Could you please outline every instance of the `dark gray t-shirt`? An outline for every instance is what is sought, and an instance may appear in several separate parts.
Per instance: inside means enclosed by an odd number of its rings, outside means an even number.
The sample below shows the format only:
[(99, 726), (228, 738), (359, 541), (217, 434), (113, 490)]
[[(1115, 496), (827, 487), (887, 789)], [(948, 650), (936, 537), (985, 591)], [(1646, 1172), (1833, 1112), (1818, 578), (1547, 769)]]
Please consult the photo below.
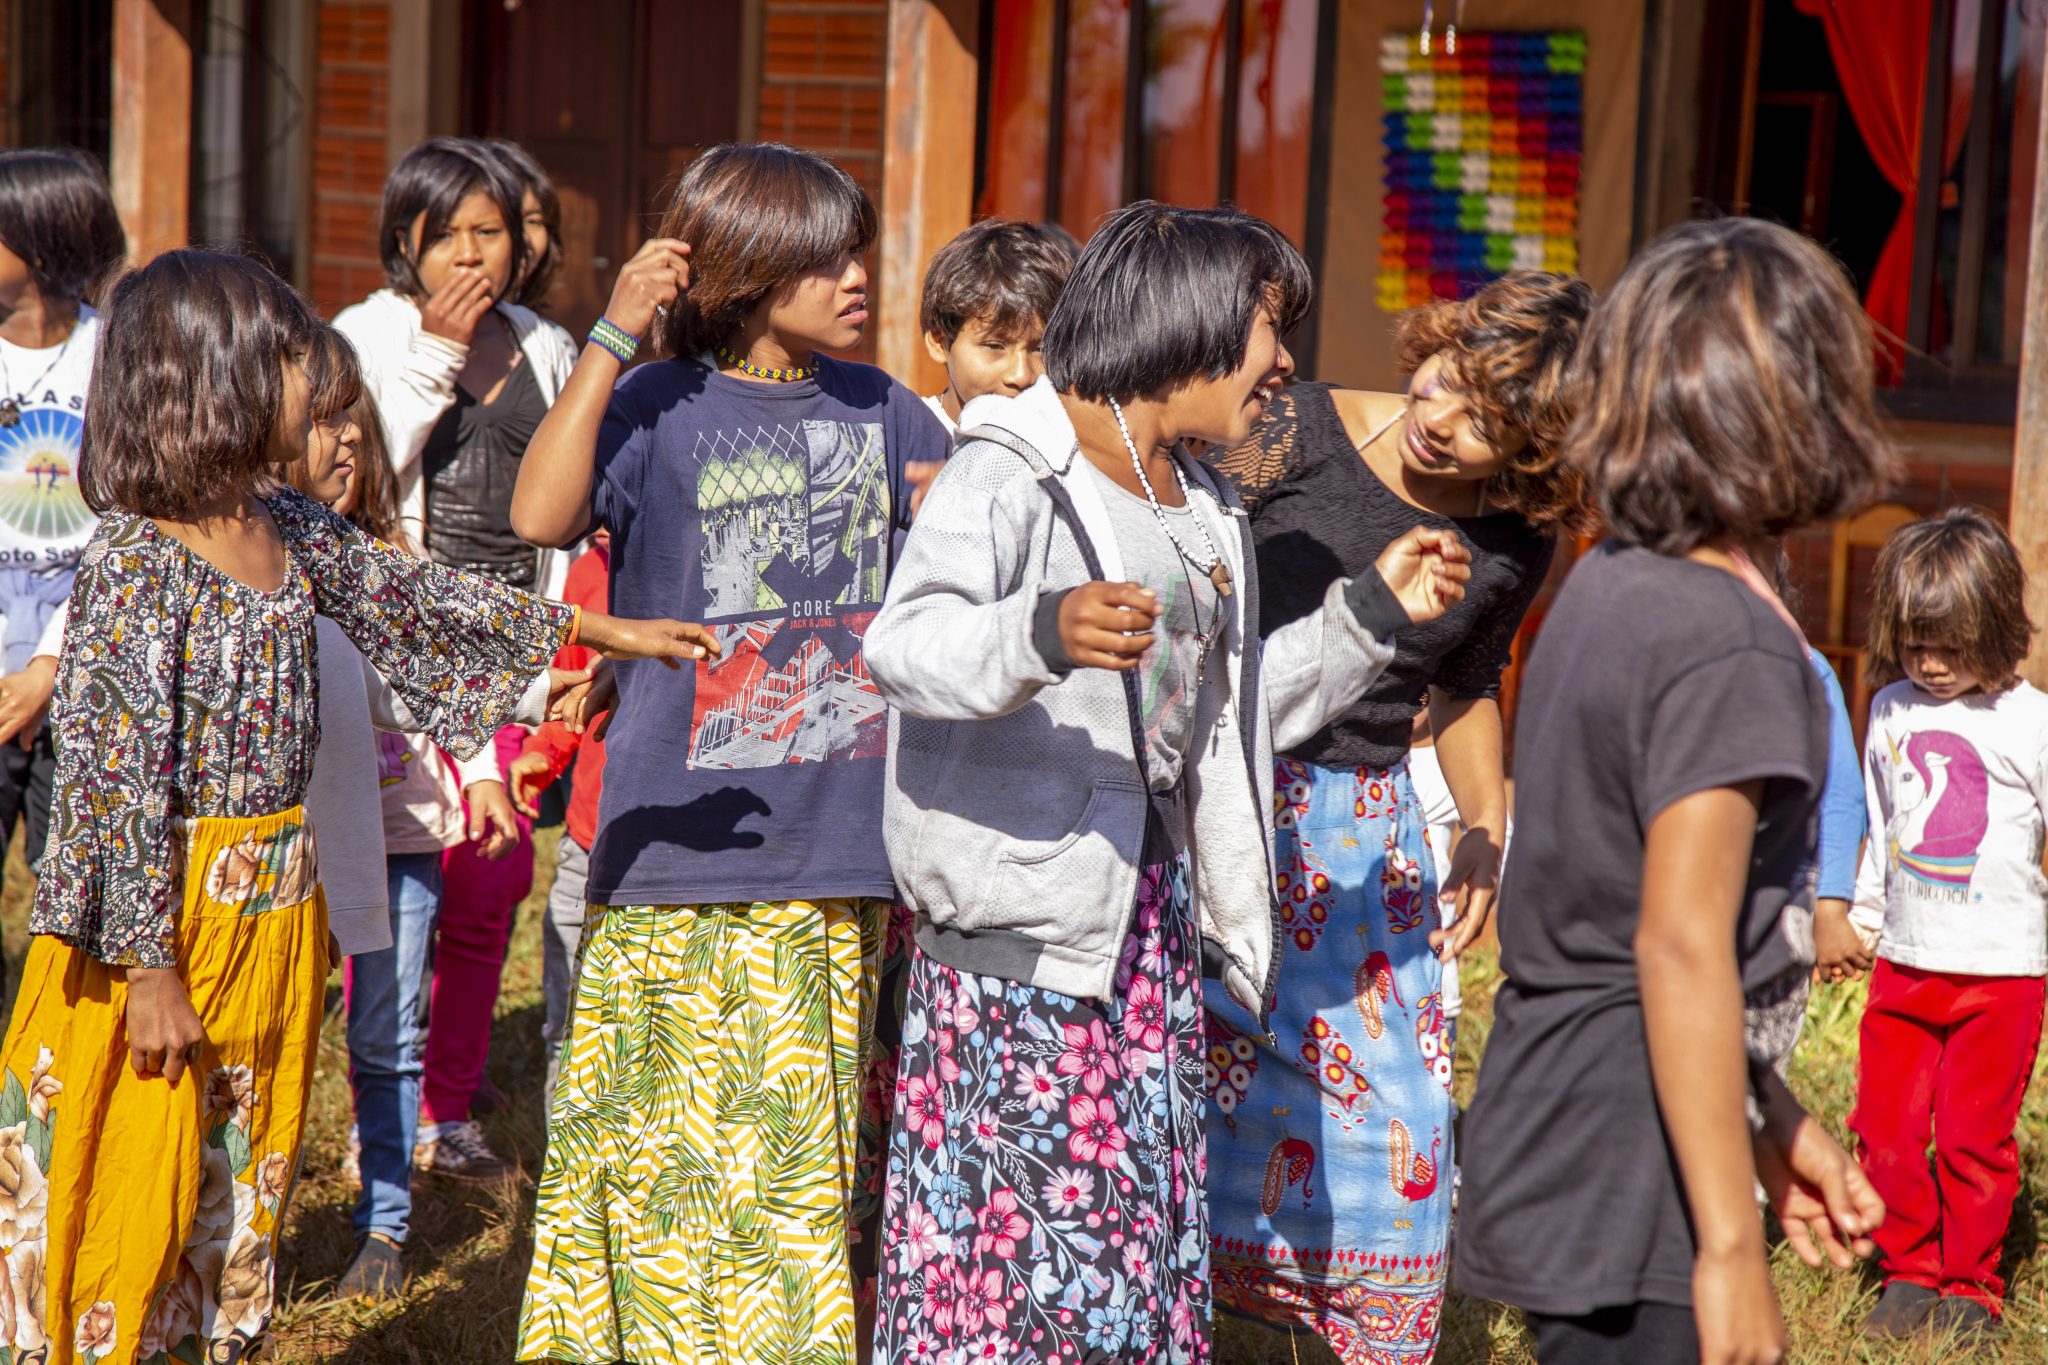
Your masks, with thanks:
[(1520, 693), (1515, 773), (1518, 822), (1501, 892), (1502, 987), (1464, 1134), (1463, 1188), (1453, 1274), (1461, 1292), (1555, 1315), (1641, 1301), (1689, 1304), (1694, 1248), (1683, 1191), (1652, 1086), (1634, 954), (1646, 829), (1658, 813), (1681, 798), (1711, 788), (1764, 780), (1751, 873), (1735, 937), (1744, 990), (1755, 991), (1799, 967), (1800, 950), (1784, 924), (1787, 904), (1810, 898), (1818, 795), (1825, 774), (1828, 730), (1824, 694), (1796, 636), (1765, 601), (1726, 571), (1607, 542), (1577, 563), (1545, 621)]

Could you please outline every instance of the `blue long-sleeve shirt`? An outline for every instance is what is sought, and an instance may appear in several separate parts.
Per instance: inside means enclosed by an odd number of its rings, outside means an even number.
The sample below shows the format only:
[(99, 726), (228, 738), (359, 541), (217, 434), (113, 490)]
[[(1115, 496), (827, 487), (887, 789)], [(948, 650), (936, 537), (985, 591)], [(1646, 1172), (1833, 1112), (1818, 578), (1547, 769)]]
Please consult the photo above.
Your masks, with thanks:
[(1834, 669), (1820, 653), (1809, 646), (1808, 655), (1821, 680), (1828, 701), (1830, 716), (1829, 767), (1821, 798), (1817, 855), (1818, 871), (1816, 894), (1819, 899), (1853, 899), (1860, 848), (1867, 830), (1867, 814), (1860, 763), (1844, 694)]

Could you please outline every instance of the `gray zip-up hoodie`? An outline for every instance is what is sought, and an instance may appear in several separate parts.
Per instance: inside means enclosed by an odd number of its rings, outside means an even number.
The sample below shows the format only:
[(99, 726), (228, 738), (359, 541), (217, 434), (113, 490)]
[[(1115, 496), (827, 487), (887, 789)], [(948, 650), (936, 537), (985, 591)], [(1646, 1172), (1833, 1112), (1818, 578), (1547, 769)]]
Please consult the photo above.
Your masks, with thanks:
[[(919, 946), (946, 965), (1085, 998), (1109, 998), (1136, 893), (1149, 800), (1133, 673), (1067, 666), (1056, 622), (1064, 593), (1089, 581), (1125, 578), (1106, 506), (1084, 471), (1074, 430), (1052, 385), (1044, 379), (1018, 398), (979, 398), (964, 413), (956, 452), (929, 492), (864, 643), (865, 663), (892, 709), (884, 836), (902, 897), (918, 914)], [(1272, 750), (1304, 741), (1353, 702), (1393, 657), (1389, 637), (1408, 617), (1377, 573), (1335, 583), (1320, 610), (1259, 642), (1256, 572), (1248, 520), (1226, 479), (1182, 456), (1192, 498), (1235, 582), (1219, 660), (1200, 687), (1184, 777), (1193, 899), (1207, 950), (1230, 994), (1262, 1018), (1269, 1004), (1275, 941)]]

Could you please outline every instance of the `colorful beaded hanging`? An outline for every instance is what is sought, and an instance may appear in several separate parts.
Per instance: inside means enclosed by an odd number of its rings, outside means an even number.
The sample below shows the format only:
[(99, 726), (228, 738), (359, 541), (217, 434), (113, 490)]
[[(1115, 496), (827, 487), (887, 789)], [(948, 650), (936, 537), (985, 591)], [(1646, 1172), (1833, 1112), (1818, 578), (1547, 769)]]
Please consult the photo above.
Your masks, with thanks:
[(1578, 200), (1583, 144), (1583, 84), (1587, 49), (1584, 31), (1457, 32), (1455, 42), (1432, 49), (1412, 30), (1385, 35), (1380, 53), (1384, 97), (1385, 195), (1377, 300), (1383, 311), (1396, 312), (1440, 298), (1463, 297), (1510, 269), (1527, 268), (1575, 274), (1579, 266)]
[(817, 365), (782, 367), (768, 367), (758, 366), (732, 352), (721, 344), (713, 348), (716, 357), (722, 365), (736, 369), (754, 378), (778, 382), (796, 382), (815, 378), (819, 372)]

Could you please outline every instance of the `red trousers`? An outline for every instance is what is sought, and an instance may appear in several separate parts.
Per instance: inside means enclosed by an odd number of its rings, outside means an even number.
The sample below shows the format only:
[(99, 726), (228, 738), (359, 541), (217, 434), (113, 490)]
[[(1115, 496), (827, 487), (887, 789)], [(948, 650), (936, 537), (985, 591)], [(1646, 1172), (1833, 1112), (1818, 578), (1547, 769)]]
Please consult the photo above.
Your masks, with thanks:
[(1924, 971), (1880, 959), (1876, 964), (1861, 1025), (1858, 1101), (1849, 1125), (1858, 1138), (1861, 1162), (1887, 1209), (1876, 1237), (1885, 1277), (1976, 1300), (1998, 1313), (2005, 1289), (1997, 1266), (2019, 1184), (2015, 1126), (2040, 1042), (2048, 984), (2040, 977), (1984, 977)]

